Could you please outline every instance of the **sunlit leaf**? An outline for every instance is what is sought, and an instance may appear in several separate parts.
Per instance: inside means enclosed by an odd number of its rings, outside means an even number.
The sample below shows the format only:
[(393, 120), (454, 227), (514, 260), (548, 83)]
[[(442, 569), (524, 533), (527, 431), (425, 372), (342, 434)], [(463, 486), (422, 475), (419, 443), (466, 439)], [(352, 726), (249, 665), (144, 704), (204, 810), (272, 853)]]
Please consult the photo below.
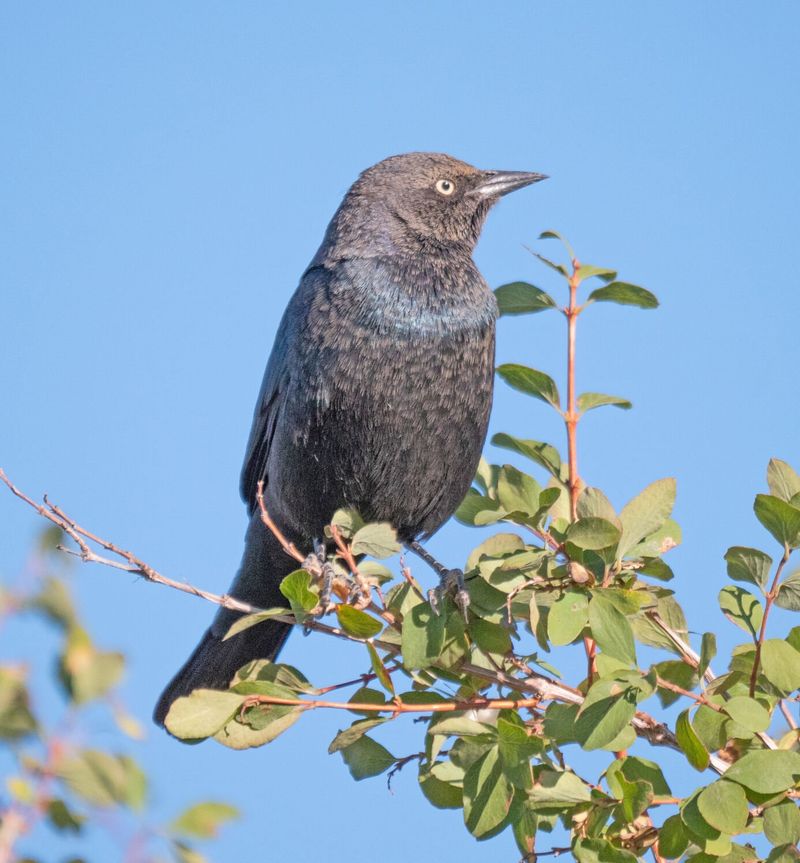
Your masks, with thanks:
[(175, 819), (170, 826), (172, 832), (185, 836), (203, 839), (209, 839), (217, 835), (220, 827), (226, 822), (239, 817), (239, 810), (235, 807), (225, 803), (215, 802), (205, 802), (191, 806)]
[(494, 290), (501, 316), (540, 312), (548, 309), (557, 308), (557, 304), (549, 294), (529, 283), (519, 281), (503, 285)]
[(556, 408), (560, 408), (560, 396), (554, 380), (544, 372), (519, 364), (507, 363), (497, 367), (497, 374), (514, 389), (537, 398), (548, 403)]
[(632, 408), (632, 404), (629, 400), (616, 396), (592, 392), (587, 392), (578, 396), (577, 401), (578, 410), (583, 413), (602, 406), (613, 406), (626, 410)]
[(624, 282), (615, 281), (601, 288), (596, 289), (589, 294), (588, 301), (603, 302), (611, 302), (623, 305), (630, 305), (645, 309), (653, 309), (658, 307), (659, 303), (654, 294), (644, 288)]

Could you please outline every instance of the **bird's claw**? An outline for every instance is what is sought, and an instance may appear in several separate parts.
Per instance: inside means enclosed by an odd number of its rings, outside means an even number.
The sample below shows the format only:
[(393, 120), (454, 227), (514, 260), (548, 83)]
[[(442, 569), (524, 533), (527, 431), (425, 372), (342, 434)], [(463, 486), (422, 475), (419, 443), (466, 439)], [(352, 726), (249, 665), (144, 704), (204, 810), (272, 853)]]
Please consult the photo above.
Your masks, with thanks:
[(372, 602), (371, 585), (358, 573), (354, 573), (352, 579), (352, 584), (347, 599), (347, 603), (359, 609), (366, 608)]
[(441, 605), (443, 600), (449, 593), (452, 597), (455, 604), (465, 621), (468, 619), (468, 610), (470, 603), (470, 598), (465, 586), (463, 569), (450, 569), (441, 572), (439, 585), (435, 588), (428, 591), (428, 600), (435, 615), (441, 614)]
[[(324, 543), (314, 541), (314, 553), (308, 555), (303, 564), (303, 568), (320, 584), (319, 603), (308, 613), (308, 617), (316, 619), (328, 614), (336, 606), (332, 601), (332, 590), (336, 572), (333, 566), (327, 559)], [(305, 627), (306, 634), (311, 630)]]

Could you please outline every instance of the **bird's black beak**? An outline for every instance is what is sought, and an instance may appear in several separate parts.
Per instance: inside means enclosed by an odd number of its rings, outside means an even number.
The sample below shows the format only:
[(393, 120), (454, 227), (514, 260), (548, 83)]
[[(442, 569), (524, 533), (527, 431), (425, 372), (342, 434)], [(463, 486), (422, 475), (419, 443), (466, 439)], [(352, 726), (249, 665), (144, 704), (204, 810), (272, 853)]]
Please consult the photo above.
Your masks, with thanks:
[(485, 198), (490, 197), (498, 198), (516, 190), (548, 178), (547, 175), (530, 172), (502, 171), (485, 171), (476, 186), (471, 190), (470, 194), (477, 195)]

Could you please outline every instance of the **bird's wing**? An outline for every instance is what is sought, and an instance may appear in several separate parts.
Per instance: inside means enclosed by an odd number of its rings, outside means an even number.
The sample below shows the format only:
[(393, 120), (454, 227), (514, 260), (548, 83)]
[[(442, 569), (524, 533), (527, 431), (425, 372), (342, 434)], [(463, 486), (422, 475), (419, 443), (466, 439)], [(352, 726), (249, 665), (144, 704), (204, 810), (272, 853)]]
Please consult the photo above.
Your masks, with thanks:
[(267, 482), (267, 466), (270, 447), (273, 439), (290, 379), (289, 370), (290, 366), (287, 355), (289, 348), (290, 312), (288, 308), (280, 326), (265, 372), (255, 409), (240, 480), (240, 493), (251, 514), (256, 507), (257, 488), (259, 481)]

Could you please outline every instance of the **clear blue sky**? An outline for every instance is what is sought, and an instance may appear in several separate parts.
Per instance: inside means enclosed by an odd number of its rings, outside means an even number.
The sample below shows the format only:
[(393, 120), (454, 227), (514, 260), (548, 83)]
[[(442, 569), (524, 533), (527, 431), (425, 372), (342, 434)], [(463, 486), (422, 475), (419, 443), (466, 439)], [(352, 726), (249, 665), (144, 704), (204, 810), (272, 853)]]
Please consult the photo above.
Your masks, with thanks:
[[(579, 386), (629, 396), (636, 410), (591, 414), (581, 430), (581, 466), (587, 481), (604, 488), (618, 506), (655, 477), (676, 475), (685, 543), (671, 558), (692, 626), (715, 629), (729, 646), (734, 633), (715, 608), (727, 546), (769, 542), (750, 512), (770, 455), (800, 464), (797, 353), (800, 306), (796, 266), (800, 68), (796, 46), (800, 9), (792, 0), (756, 3), (428, 2), (400, 3), (23, 3), (0, 8), (0, 390), (3, 394), (0, 464), (28, 491), (46, 492), (95, 530), (133, 548), (165, 573), (223, 591), (238, 563), (246, 520), (236, 485), (253, 404), (280, 314), (343, 192), (361, 169), (388, 155), (409, 150), (442, 150), (484, 167), (542, 171), (552, 179), (502, 201), (489, 220), (475, 258), (491, 285), (522, 277), (557, 288), (522, 247), (547, 227), (564, 231), (587, 262), (612, 265), (662, 298), (657, 313), (598, 307), (580, 321)], [(412, 769), (399, 776), (391, 796), (382, 778), (355, 784), (326, 745), (344, 717), (314, 714), (267, 748), (242, 754), (211, 745), (185, 748), (154, 729), (137, 752), (154, 777), (153, 804), (168, 815), (185, 801), (212, 795), (241, 805), (246, 819), (226, 832), (211, 856), (233, 861), (258, 846), (269, 859), (312, 860), (323, 841), (330, 861), (366, 859), (345, 835), (353, 823), (383, 863), (448, 854), (464, 861), (516, 858), (509, 836), (478, 846), (453, 813), (439, 813), (422, 800)], [(74, 577), (90, 626), (103, 646), (123, 648), (132, 657), (124, 696), (142, 719), (211, 616), (209, 605), (105, 570), (85, 567)], [(500, 322), (499, 356), (561, 373), (564, 334), (555, 315)], [(363, 669), (361, 652), (294, 634), (284, 655), (322, 685)], [(513, 394), (500, 384), (491, 427), (562, 444), (562, 432), (544, 405)], [(8, 579), (18, 570), (39, 523), (9, 496), (0, 495), (0, 568)], [(448, 524), (431, 543), (439, 556), (457, 565), (478, 538), (466, 528)], [(381, 737), (399, 756), (417, 750), (416, 730), (408, 724)], [(37, 642), (4, 642), (1, 655), (34, 658)], [(86, 849), (90, 859), (116, 859), (99, 840)]]

